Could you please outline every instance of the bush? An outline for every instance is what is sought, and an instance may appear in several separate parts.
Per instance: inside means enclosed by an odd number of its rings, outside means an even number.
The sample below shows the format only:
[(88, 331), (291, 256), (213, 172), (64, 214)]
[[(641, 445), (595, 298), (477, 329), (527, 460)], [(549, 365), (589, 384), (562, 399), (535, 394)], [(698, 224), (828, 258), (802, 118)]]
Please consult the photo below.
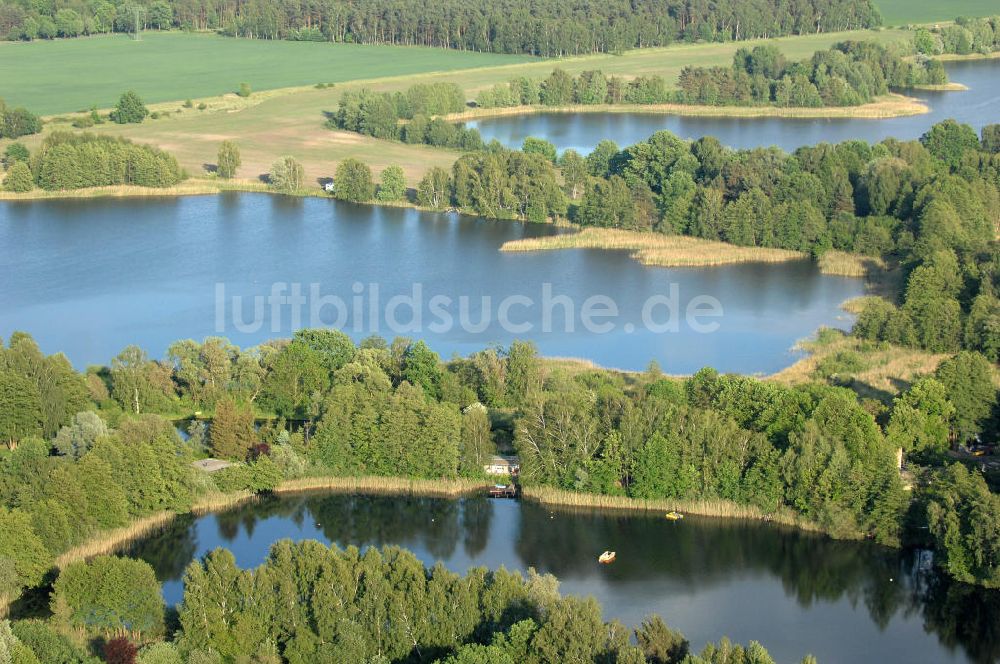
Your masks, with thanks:
[(149, 635), (161, 635), (164, 629), (164, 605), (159, 583), (151, 566), (144, 561), (112, 556), (97, 556), (90, 561), (73, 563), (64, 568), (55, 582), (51, 602), (53, 614), (67, 625), (86, 630), (109, 633), (141, 633)]
[(20, 620), (12, 623), (12, 631), (19, 641), (31, 650), (39, 660), (45, 664), (54, 663), (63, 663), (92, 662), (85, 652), (48, 624), (37, 620)]
[(281, 482), (283, 478), (282, 470), (267, 456), (262, 456), (249, 466), (249, 489), (256, 492), (262, 492), (271, 491), (277, 487)]
[(15, 138), (40, 132), (42, 127), (42, 123), (40, 118), (23, 108), (6, 109), (0, 99), (0, 138)]
[(245, 465), (241, 464), (231, 466), (215, 472), (211, 476), (213, 481), (220, 491), (228, 493), (239, 491), (246, 490), (250, 487), (251, 481), (249, 468)]
[(202, 110), (202, 111), (207, 109), (207, 104), (203, 102), (202, 102), (198, 104), (198, 110)]
[(241, 164), (241, 157), (238, 145), (232, 141), (223, 141), (219, 147), (217, 165), (217, 172), (220, 177), (227, 179), (234, 177), (237, 170)]
[(13, 142), (6, 147), (4, 152), (3, 163), (5, 167), (10, 168), (12, 164), (18, 161), (28, 162), (30, 155), (30, 151), (21, 143), (17, 142)]
[(143, 648), (138, 657), (138, 664), (184, 664), (180, 654), (172, 643), (166, 642), (159, 642)]
[(557, 160), (557, 153), (555, 145), (544, 139), (529, 136), (523, 141), (522, 151), (531, 154), (538, 154), (542, 156), (553, 163)]
[(107, 642), (104, 646), (103, 651), (104, 659), (107, 664), (135, 664), (138, 651), (137, 647), (124, 637), (117, 637)]
[(405, 195), (406, 189), (403, 169), (397, 165), (391, 165), (381, 172), (381, 180), (376, 197), (378, 201), (386, 202), (402, 200)]
[(366, 164), (355, 159), (346, 159), (338, 166), (335, 177), (334, 194), (336, 198), (354, 202), (370, 201), (374, 194), (374, 187), (371, 170)]
[(22, 161), (15, 161), (8, 171), (4, 184), (4, 188), (8, 191), (22, 193), (31, 191), (34, 187), (33, 177), (30, 169), (26, 162)]
[(111, 114), (111, 119), (118, 124), (135, 123), (140, 123), (150, 114), (140, 97), (132, 90), (123, 93)]
[(302, 165), (291, 156), (286, 156), (273, 163), (269, 178), (269, 182), (272, 188), (280, 192), (287, 193), (293, 193), (301, 189), (303, 185), (304, 173)]
[(245, 82), (241, 82), (237, 93), (240, 97), (247, 98), (252, 95), (252, 89), (250, 85)]

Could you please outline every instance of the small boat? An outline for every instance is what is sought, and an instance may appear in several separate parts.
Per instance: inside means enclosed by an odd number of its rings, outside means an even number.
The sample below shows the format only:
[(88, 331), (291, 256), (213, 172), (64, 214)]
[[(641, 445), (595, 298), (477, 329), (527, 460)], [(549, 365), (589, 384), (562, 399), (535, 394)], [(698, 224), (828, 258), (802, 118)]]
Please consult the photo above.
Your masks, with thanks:
[(674, 521), (683, 519), (684, 515), (676, 511), (672, 511), (665, 514), (665, 518), (669, 520), (673, 520)]
[(609, 564), (614, 561), (616, 557), (616, 553), (613, 551), (604, 551), (598, 558), (598, 562), (604, 564)]

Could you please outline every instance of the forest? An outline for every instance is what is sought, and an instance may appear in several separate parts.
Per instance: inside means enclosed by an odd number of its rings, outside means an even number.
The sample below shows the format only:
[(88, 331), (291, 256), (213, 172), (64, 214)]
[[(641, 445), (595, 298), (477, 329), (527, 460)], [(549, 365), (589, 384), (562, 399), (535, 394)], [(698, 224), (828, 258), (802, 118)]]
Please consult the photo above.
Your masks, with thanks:
[(579, 3), (467, 0), (434, 0), (431, 4), (414, 0), (362, 0), (355, 2), (324, 0), (314, 3), (217, 0), (155, 0), (141, 3), (100, 1), (83, 4), (27, 4), (12, 0), (1, 0), (0, 5), (0, 35), (14, 41), (134, 31), (136, 23), (155, 29), (214, 30), (234, 37), (429, 46), (476, 51), (531, 54), (552, 57), (667, 45), (677, 41), (727, 41), (878, 27), (882, 19), (871, 0), (728, 0), (712, 3), (671, 0), (665, 3), (649, 0), (602, 2), (588, 0)]
[(870, 102), (892, 90), (948, 83), (947, 75), (942, 64), (934, 59), (908, 60), (891, 48), (871, 42), (854, 41), (841, 43), (825, 51), (817, 51), (811, 59), (788, 63), (775, 46), (761, 46), (739, 49), (730, 68), (687, 67), (680, 73), (678, 98), (681, 102), (714, 105), (772, 105), (788, 107), (852, 106)]
[[(850, 389), (817, 382), (793, 387), (704, 369), (686, 380), (666, 378), (654, 367), (634, 377), (599, 369), (572, 371), (545, 363), (530, 344), (520, 342), (444, 362), (421, 341), (368, 339), (357, 345), (340, 331), (315, 329), (244, 351), (219, 338), (174, 343), (163, 360), (151, 360), (140, 348), (128, 347), (105, 367), (77, 374), (62, 355), (44, 356), (29, 335), (16, 333), (0, 352), (0, 436), (8, 449), (0, 454), (0, 562), (3, 596), (40, 584), (57, 556), (103, 531), (162, 510), (184, 511), (198, 497), (214, 491), (269, 491), (284, 480), (310, 476), (402, 476), (429, 479), (482, 476), (483, 463), (499, 448), (516, 450), (522, 458), (522, 483), (591, 493), (748, 505), (776, 518), (799, 517), (838, 537), (871, 537), (890, 545), (922, 543), (936, 546), (945, 569), (958, 579), (1000, 586), (1000, 549), (991, 533), (1000, 519), (1000, 498), (990, 493), (982, 476), (947, 469), (951, 442), (997, 430), (997, 399), (989, 360), (974, 352), (959, 353), (900, 395), (889, 409), (858, 398)], [(915, 498), (904, 489), (895, 461), (900, 446), (926, 476)], [(209, 455), (239, 463), (209, 477), (188, 463)], [(186, 420), (188, 439), (182, 441), (169, 418), (197, 411), (210, 417)]]

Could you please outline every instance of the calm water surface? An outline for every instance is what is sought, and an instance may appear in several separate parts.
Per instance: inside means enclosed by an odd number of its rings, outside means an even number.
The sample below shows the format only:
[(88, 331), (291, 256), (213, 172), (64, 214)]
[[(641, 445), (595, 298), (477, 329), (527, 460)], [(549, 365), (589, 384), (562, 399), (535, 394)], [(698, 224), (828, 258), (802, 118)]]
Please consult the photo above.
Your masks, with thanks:
[[(457, 501), (422, 498), (365, 497), (315, 494), (266, 500), (219, 514), (181, 518), (162, 533), (136, 544), (130, 553), (151, 562), (163, 582), (166, 601), (176, 604), (181, 598), (184, 567), (219, 546), (231, 549), (242, 568), (262, 564), (272, 543), (279, 539), (314, 539), (343, 546), (399, 545), (411, 550), (428, 565), (440, 560), (457, 573), (474, 566), (526, 570), (529, 566), (558, 576), (563, 594), (594, 595), (602, 604), (606, 619), (617, 618), (632, 626), (654, 611), (685, 633), (696, 648), (725, 634), (738, 641), (760, 640), (780, 662), (796, 662), (809, 651), (824, 664), (851, 662), (904, 662), (908, 663), (991, 662), (1000, 660), (1000, 593), (949, 582), (932, 569), (926, 556), (907, 554), (866, 543), (844, 542), (780, 527), (692, 517), (673, 523), (658, 516), (554, 510), (530, 503), (472, 498)], [(615, 549), (619, 559), (611, 566), (599, 566), (595, 557), (604, 549)]]
[[(223, 335), (244, 348), (309, 325), (311, 308), (322, 302), (310, 294), (315, 283), (319, 297), (339, 296), (347, 308), (346, 331), (358, 339), (376, 331), (391, 338), (384, 316), (368, 316), (377, 283), (379, 310), (384, 312), (393, 295), (413, 295), (414, 283), (422, 288), (419, 330), (405, 305), (395, 312), (406, 336), (426, 339), (442, 356), (471, 353), (493, 343), (507, 344), (515, 338), (532, 339), (545, 355), (586, 358), (610, 367), (642, 369), (655, 357), (666, 370), (687, 374), (709, 364), (727, 372), (773, 372), (795, 361), (794, 344), (823, 325), (846, 327), (851, 323), (838, 304), (864, 291), (861, 280), (822, 276), (810, 262), (674, 270), (642, 267), (622, 252), (576, 250), (522, 254), (498, 252), (503, 241), (555, 232), (551, 227), (397, 209), (255, 194), (156, 199), (52, 201), (0, 203), (0, 339), (17, 330), (31, 331), (46, 352), (64, 351), (77, 367), (106, 362), (128, 344), (137, 343), (159, 358), (173, 340)], [(654, 333), (643, 325), (642, 309), (651, 296), (669, 297), (674, 287), (681, 314), (695, 296), (717, 297), (724, 311), (715, 334), (697, 333), (682, 320), (677, 332)], [(298, 322), (284, 306), (274, 316), (263, 300), (256, 327), (254, 297), (268, 297), (274, 284), (301, 284), (305, 304)], [(592, 333), (582, 327), (580, 314), (586, 298), (607, 295), (619, 309), (610, 333)], [(520, 327), (507, 331), (497, 323), (500, 301), (514, 294), (532, 299), (533, 306), (512, 306), (509, 319)], [(449, 296), (456, 325), (436, 329), (430, 297)], [(317, 312), (319, 324), (334, 324), (341, 312), (326, 305)], [(574, 309), (572, 332), (566, 325), (565, 308), (553, 300), (566, 295)], [(468, 297), (469, 326), (458, 325), (461, 297)], [(355, 285), (362, 289), (361, 316), (353, 320)], [(233, 296), (243, 296), (237, 320), (251, 325), (238, 327), (234, 322)], [(652, 308), (654, 322), (666, 321), (667, 305)], [(476, 331), (484, 310), (493, 313), (481, 331)], [(220, 326), (217, 291), (225, 288)], [(549, 307), (542, 305), (546, 283), (551, 293)], [(549, 333), (543, 327), (545, 310), (551, 311)]]
[(951, 80), (967, 85), (971, 89), (961, 92), (907, 92), (912, 96), (925, 100), (931, 109), (929, 114), (883, 120), (861, 119), (705, 118), (635, 113), (613, 114), (600, 113), (544, 114), (483, 119), (468, 125), (478, 127), (485, 140), (496, 139), (508, 146), (519, 147), (527, 136), (541, 137), (553, 142), (559, 150), (571, 148), (583, 153), (589, 152), (602, 139), (611, 139), (623, 147), (646, 139), (654, 132), (666, 129), (686, 139), (696, 139), (706, 135), (715, 136), (724, 144), (734, 148), (749, 148), (776, 145), (788, 151), (822, 142), (838, 142), (854, 139), (877, 142), (889, 137), (916, 139), (935, 123), (950, 117), (979, 129), (984, 125), (1000, 122), (1000, 60), (946, 63)]

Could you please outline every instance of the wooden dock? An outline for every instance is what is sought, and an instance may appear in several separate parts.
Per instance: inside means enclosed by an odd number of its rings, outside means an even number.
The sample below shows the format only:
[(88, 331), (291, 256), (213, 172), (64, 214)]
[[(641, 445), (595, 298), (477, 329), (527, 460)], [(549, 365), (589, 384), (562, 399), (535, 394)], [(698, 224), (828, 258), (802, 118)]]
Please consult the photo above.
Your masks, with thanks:
[(510, 498), (512, 499), (517, 497), (517, 487), (513, 484), (508, 485), (494, 485), (489, 488), (489, 496), (492, 498)]

